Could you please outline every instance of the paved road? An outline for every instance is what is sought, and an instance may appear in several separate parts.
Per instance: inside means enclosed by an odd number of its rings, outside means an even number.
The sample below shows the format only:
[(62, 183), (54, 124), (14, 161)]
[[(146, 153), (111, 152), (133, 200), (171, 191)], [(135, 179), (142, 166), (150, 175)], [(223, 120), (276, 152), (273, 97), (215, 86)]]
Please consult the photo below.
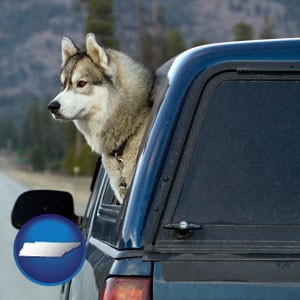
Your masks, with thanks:
[(0, 221), (1, 219), (0, 228), (0, 300), (41, 300), (39, 299), (47, 300), (52, 300), (59, 299), (59, 295), (60, 287), (46, 287), (35, 284), (30, 281), (22, 275), (15, 264), (13, 256), (13, 244), (17, 231), (12, 226), (10, 222), (11, 211), (15, 201), (19, 194), (26, 190), (26, 188), (10, 178), (0, 171)]

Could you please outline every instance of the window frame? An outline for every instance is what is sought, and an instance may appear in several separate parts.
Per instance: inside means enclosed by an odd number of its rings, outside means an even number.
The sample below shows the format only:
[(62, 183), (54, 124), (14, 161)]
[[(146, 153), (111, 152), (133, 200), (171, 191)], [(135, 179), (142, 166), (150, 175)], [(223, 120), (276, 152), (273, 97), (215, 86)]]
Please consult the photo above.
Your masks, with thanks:
[(89, 236), (115, 247), (119, 238), (119, 225), (120, 213), (123, 205), (106, 204), (111, 201), (114, 196), (111, 188), (109, 182), (109, 178), (103, 166), (101, 166), (99, 170), (93, 194), (95, 194), (96, 199), (93, 205), (94, 207), (90, 223)]

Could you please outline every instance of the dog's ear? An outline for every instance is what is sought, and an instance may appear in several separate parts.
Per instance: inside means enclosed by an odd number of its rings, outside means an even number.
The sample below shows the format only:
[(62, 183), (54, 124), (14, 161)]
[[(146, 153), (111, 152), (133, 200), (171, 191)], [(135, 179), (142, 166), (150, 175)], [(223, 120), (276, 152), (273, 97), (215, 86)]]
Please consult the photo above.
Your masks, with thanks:
[(62, 66), (64, 66), (66, 62), (69, 58), (77, 53), (79, 49), (77, 47), (73, 42), (72, 40), (66, 37), (63, 37), (62, 42)]
[(97, 43), (96, 40), (95, 35), (91, 33), (88, 33), (86, 37), (86, 48), (88, 56), (92, 59), (94, 63), (101, 66), (102, 68), (106, 70), (108, 68), (108, 64), (109, 60), (104, 48)]

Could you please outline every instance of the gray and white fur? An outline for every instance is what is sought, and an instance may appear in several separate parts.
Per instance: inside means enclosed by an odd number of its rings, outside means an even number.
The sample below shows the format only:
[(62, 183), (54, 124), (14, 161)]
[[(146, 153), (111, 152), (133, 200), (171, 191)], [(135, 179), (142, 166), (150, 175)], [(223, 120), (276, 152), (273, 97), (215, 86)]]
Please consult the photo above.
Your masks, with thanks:
[[(61, 77), (62, 91), (49, 103), (48, 107), (54, 119), (66, 121), (72, 120), (77, 128), (84, 136), (91, 149), (102, 157), (102, 162), (109, 176), (111, 186), (119, 202), (122, 203), (126, 191), (123, 184), (130, 184), (133, 174), (140, 145), (151, 110), (151, 104), (149, 98), (154, 78), (153, 70), (136, 61), (123, 53), (112, 49), (106, 49), (97, 43), (94, 34), (87, 34), (86, 39), (86, 51), (80, 51), (76, 45), (68, 38), (64, 37), (62, 41), (62, 66)], [(122, 167), (116, 157), (122, 160)]]

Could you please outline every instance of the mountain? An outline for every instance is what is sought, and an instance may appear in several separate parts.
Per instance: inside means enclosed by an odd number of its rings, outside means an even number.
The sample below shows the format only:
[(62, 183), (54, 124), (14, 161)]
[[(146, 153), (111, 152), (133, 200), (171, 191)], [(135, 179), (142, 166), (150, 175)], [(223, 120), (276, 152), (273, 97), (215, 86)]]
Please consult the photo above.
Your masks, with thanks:
[[(294, 14), (294, 19), (290, 16), (289, 11), (292, 1), (252, 0), (228, 0), (222, 1), (212, 0), (208, 1), (202, 0), (189, 1), (185, 9), (186, 17), (189, 21), (183, 28), (184, 35), (189, 35), (190, 44), (194, 38), (198, 36), (210, 42), (218, 42), (229, 41), (234, 38), (232, 30), (237, 23), (241, 21), (249, 24), (254, 28), (255, 38), (258, 38), (266, 16), (274, 26), (278, 37), (293, 37), (299, 35), (298, 16)], [(298, 0), (297, 5), (292, 9), (300, 11), (300, 4)]]
[[(70, 36), (78, 45), (84, 41), (84, 10), (76, 11), (75, 7), (78, 0), (0, 0), (0, 81), (2, 89), (0, 95), (0, 118), (5, 115), (14, 119), (20, 125), (27, 111), (28, 103), (33, 100), (38, 100), (44, 103), (55, 95), (59, 88), (59, 76), (61, 60), (60, 53), (61, 36)], [(236, 23), (242, 21), (253, 26), (255, 37), (259, 36), (265, 17), (270, 20), (278, 37), (294, 37), (299, 35), (300, 29), (300, 0), (171, 0), (152, 0), (157, 2), (157, 6), (162, 16), (165, 27), (175, 27), (180, 29), (187, 47), (191, 47), (196, 40), (205, 40), (209, 42), (220, 42), (232, 40), (233, 36), (232, 30)], [(136, 54), (137, 36), (136, 0), (115, 0), (115, 13), (116, 33), (120, 41), (120, 48), (132, 55)], [(150, 0), (140, 0), (141, 12), (141, 25), (151, 31), (152, 9)]]
[(84, 23), (83, 12), (79, 13), (74, 10), (74, 1), (70, 0), (51, 0), (46, 1), (40, 0), (1, 0), (0, 7), (0, 80), (2, 89), (0, 96), (0, 117), (4, 115), (10, 115), (17, 120), (22, 120), (27, 106), (27, 102), (33, 99), (38, 100), (46, 95), (53, 96), (59, 87), (58, 77), (60, 70), (60, 42), (63, 35), (70, 36), (75, 40), (81, 41), (83, 34), (83, 28), (82, 24)]
[[(230, 41), (234, 39), (233, 32), (233, 28), (237, 23), (242, 21), (252, 26), (254, 30), (255, 38), (259, 37), (261, 31), (266, 17), (270, 20), (278, 37), (295, 37), (299, 36), (300, 30), (300, 0), (208, 0), (151, 0), (158, 2), (158, 7), (164, 10), (164, 18), (165, 26), (179, 28), (184, 37), (187, 47), (191, 47), (196, 40), (204, 40), (210, 43)], [(120, 37), (127, 40), (127, 43), (122, 43), (127, 52), (134, 52), (136, 20), (135, 15), (135, 0), (121, 1), (123, 0), (115, 0), (117, 13), (117, 22), (121, 23), (119, 34)], [(151, 21), (151, 1), (145, 0), (140, 0), (143, 4), (142, 25), (148, 28)], [(130, 6), (127, 2), (131, 2)]]

